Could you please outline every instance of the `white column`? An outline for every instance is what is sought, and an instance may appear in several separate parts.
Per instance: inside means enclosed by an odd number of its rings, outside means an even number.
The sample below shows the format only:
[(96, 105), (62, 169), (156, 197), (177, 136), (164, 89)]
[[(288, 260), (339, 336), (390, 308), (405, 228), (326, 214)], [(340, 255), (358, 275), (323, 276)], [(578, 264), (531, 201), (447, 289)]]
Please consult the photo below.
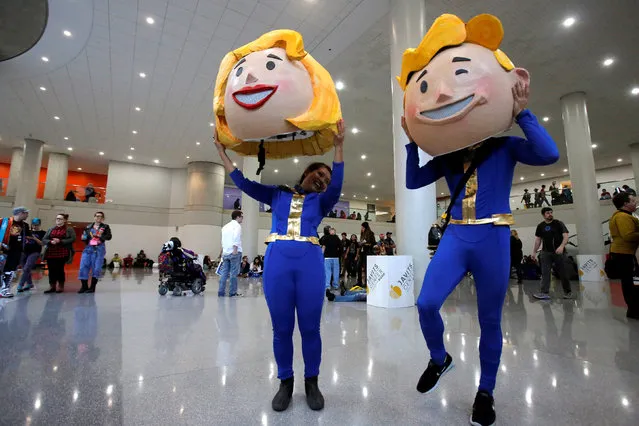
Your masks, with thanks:
[[(401, 118), (403, 114), (403, 101), (404, 93), (398, 85), (395, 77), (400, 75), (403, 52), (408, 48), (418, 46), (426, 32), (426, 2), (422, 0), (391, 0), (390, 26), (391, 36), (390, 58), (391, 64), (391, 79), (393, 122), (396, 225), (396, 241), (399, 254), (412, 256), (414, 261), (415, 295), (419, 294), (427, 266), (430, 260), (427, 248), (427, 238), (430, 227), (436, 219), (436, 188), (434, 183), (418, 190), (407, 190), (405, 181), (406, 155), (405, 144), (410, 143), (401, 126)], [(423, 164), (431, 158), (420, 149), (420, 162)]]
[[(259, 203), (244, 193), (241, 199), (241, 205), (243, 214), (242, 233), (242, 237), (243, 253), (253, 259), (258, 253), (258, 244), (263, 242), (258, 241), (259, 219)], [(247, 178), (257, 182), (261, 182), (261, 175), (255, 174), (259, 166), (258, 161), (256, 157), (244, 157), (242, 167), (243, 173)]]
[(17, 188), (14, 205), (17, 206), (24, 206), (31, 210), (35, 209), (36, 205), (35, 203), (41, 166), (44, 141), (32, 139), (25, 139), (23, 158), (20, 182)]
[(634, 179), (635, 181), (633, 189), (635, 189), (639, 184), (639, 143), (634, 143), (630, 145), (631, 151), (631, 157)]
[[(602, 279), (604, 249), (600, 214), (599, 197), (597, 192), (595, 170), (585, 92), (575, 92), (561, 96), (562, 116), (567, 149), (567, 153), (575, 207), (574, 212), (576, 221), (578, 245), (578, 265), (580, 269), (580, 279), (588, 281), (594, 281)], [(559, 220), (566, 219), (558, 216)]]
[(46, 181), (44, 193), (44, 199), (55, 200), (64, 200), (68, 173), (68, 155), (63, 153), (50, 153), (49, 156), (47, 170)]
[(15, 196), (18, 185), (19, 187), (23, 159), (24, 147), (19, 148), (13, 148), (12, 153), (12, 158), (10, 168), (10, 172), (8, 180), (7, 187), (6, 196)]

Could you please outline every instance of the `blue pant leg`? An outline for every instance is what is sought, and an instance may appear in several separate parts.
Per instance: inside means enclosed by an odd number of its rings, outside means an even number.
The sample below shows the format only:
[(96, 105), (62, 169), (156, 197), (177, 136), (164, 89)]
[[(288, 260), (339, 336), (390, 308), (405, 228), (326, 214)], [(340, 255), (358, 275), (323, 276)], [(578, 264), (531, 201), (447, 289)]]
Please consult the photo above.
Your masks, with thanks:
[(81, 258), (79, 274), (78, 276), (80, 280), (88, 280), (89, 278), (91, 269), (94, 264), (96, 255), (95, 251), (92, 247), (88, 247), (83, 250)]
[(230, 272), (230, 260), (228, 255), (223, 255), (221, 261), (222, 263), (219, 270), (220, 276), (218, 295), (221, 296), (225, 295), (226, 289), (226, 283), (228, 279)]
[(427, 269), (424, 280), (417, 302), (420, 325), (432, 358), (436, 364), (444, 364), (446, 353), (443, 339), (444, 325), (439, 311), (446, 299), (462, 279), (467, 269), (467, 255), (464, 242), (457, 238), (454, 231), (455, 225), (450, 225)]
[(325, 287), (327, 290), (330, 286), (331, 280), (331, 263), (329, 258), (324, 258), (324, 267), (325, 283)]
[(340, 265), (339, 258), (333, 258), (332, 261), (332, 273), (333, 283), (334, 287), (339, 288), (340, 274)]
[(106, 252), (106, 247), (103, 245), (101, 245), (96, 247), (95, 255), (92, 266), (92, 276), (95, 278), (101, 278), (102, 270), (104, 259)]
[(305, 378), (319, 376), (322, 351), (320, 328), (322, 309), (325, 297), (325, 284), (323, 255), (320, 247), (303, 243), (307, 245), (304, 257), (298, 260), (295, 275), (295, 302), (302, 343), (302, 350), (305, 366)]
[(491, 234), (475, 245), (470, 270), (473, 274), (475, 280), (477, 295), (478, 311), (481, 334), (479, 350), (480, 356), (481, 374), (479, 388), (492, 394), (495, 386), (502, 349), (502, 337), (501, 322), (503, 305), (508, 288), (510, 261), (510, 231), (508, 226), (494, 226)]
[(294, 263), (281, 252), (277, 245), (290, 243), (288, 242), (277, 242), (269, 245), (266, 252), (263, 276), (263, 288), (273, 327), (273, 350), (278, 369), (278, 378), (283, 380), (293, 377), (293, 332), (295, 325), (295, 292), (293, 272)]
[(240, 270), (242, 256), (242, 252), (239, 252), (235, 255), (231, 255), (229, 264), (230, 268), (230, 283), (229, 294), (233, 295), (237, 294), (238, 281), (238, 277)]
[(17, 288), (22, 288), (25, 283), (32, 284), (32, 271), (38, 258), (41, 253), (32, 253), (26, 257), (23, 267), (22, 271), (22, 275)]

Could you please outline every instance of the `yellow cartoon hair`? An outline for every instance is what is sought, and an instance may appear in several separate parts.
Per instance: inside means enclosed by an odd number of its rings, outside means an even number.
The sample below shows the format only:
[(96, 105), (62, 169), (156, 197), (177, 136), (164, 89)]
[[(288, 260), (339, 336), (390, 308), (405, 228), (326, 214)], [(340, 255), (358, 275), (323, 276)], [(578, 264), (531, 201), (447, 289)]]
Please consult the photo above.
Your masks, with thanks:
[(302, 130), (315, 132), (312, 137), (291, 141), (270, 141), (264, 144), (267, 158), (285, 158), (298, 155), (322, 155), (333, 147), (333, 137), (337, 132), (336, 122), (341, 118), (341, 108), (333, 81), (327, 70), (305, 51), (301, 34), (292, 30), (274, 30), (263, 35), (257, 39), (225, 55), (220, 65), (215, 85), (213, 105), (219, 142), (242, 155), (258, 155), (259, 144), (254, 142), (245, 142), (235, 137), (231, 132), (225, 116), (224, 98), (229, 75), (236, 63), (249, 54), (275, 47), (284, 48), (290, 61), (299, 61), (309, 73), (313, 87), (314, 99), (309, 109), (304, 113), (287, 121)]
[(483, 14), (476, 16), (465, 24), (459, 17), (451, 14), (443, 14), (435, 20), (417, 48), (409, 48), (403, 54), (401, 75), (397, 77), (402, 90), (406, 89), (410, 75), (426, 66), (440, 50), (446, 47), (455, 46), (465, 43), (477, 44), (493, 51), (498, 62), (505, 70), (509, 71), (513, 69), (514, 65), (504, 52), (498, 49), (504, 34), (503, 26), (498, 18), (489, 14)]

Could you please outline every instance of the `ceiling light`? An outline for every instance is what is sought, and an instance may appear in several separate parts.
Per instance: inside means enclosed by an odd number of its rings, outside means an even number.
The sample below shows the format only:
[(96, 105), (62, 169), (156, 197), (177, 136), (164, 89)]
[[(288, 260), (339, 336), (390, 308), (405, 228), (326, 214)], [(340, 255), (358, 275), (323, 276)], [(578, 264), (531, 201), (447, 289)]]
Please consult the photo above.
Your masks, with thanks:
[(354, 129), (353, 127), (351, 131), (354, 135), (355, 134), (359, 133), (359, 129), (354, 127)]
[(634, 95), (639, 95), (639, 87), (633, 87), (631, 90), (631, 94)]
[(444, 192), (441, 192), (440, 195), (444, 195)]
[(541, 173), (540, 176), (543, 177), (546, 175), (543, 173)]
[(344, 193), (341, 193), (342, 198), (344, 195)]
[(278, 169), (274, 169), (274, 173), (278, 173), (280, 171)]
[(341, 81), (337, 81), (335, 84), (335, 88), (338, 90), (343, 90), (345, 87), (344, 83)]
[(140, 110), (141, 112), (141, 108), (139, 107), (135, 107), (135, 110), (139, 112)]
[(129, 155), (128, 157), (127, 155), (128, 160), (133, 160), (133, 156)]
[(367, 175), (369, 177), (373, 174), (370, 172), (368, 172)]
[(548, 122), (550, 118), (546, 116), (541, 119), (545, 122)]
[(621, 162), (624, 160), (622, 158), (618, 158), (617, 161), (617, 162)]
[(576, 21), (577, 20), (573, 17), (567, 17), (562, 23), (563, 26), (567, 28), (568, 28), (574, 25)]
[(67, 150), (69, 151), (73, 151), (73, 148), (72, 147), (68, 147)]
[(60, 120), (60, 118), (61, 117), (57, 116), (52, 117), (56, 120)]
[(594, 150), (595, 147), (596, 149), (598, 145), (593, 143), (591, 146)]
[(77, 168), (78, 171), (82, 171), (82, 168), (80, 167)]
[(49, 61), (49, 58), (44, 56), (41, 58), (42, 61), (47, 62)]
[(141, 78), (146, 78), (146, 73), (142, 72), (140, 72), (139, 75)]
[(69, 31), (68, 30), (64, 30), (63, 32), (64, 36), (69, 37), (73, 36), (71, 35), (73, 34)]
[(565, 173), (568, 172), (568, 169), (563, 169), (564, 174)]
[(370, 188), (375, 189), (375, 185), (374, 184), (370, 186), (372, 187)]
[(376, 201), (379, 201), (379, 198), (376, 198)]
[(362, 154), (361, 157), (362, 160), (365, 160), (367, 158), (366, 154)]
[(520, 180), (523, 181), (525, 179), (522, 175), (522, 177), (520, 177)]
[(214, 123), (213, 122), (209, 122), (209, 126), (212, 127), (214, 126)]
[(130, 147), (131, 152), (132, 151), (135, 151), (135, 148), (134, 147)]
[(41, 91), (46, 91), (46, 88), (42, 86), (40, 88)]
[(137, 130), (132, 130), (133, 135), (134, 134), (137, 134), (138, 133)]
[(299, 164), (299, 161), (296, 157), (295, 159), (294, 157), (293, 162), (297, 164), (298, 162)]
[(154, 18), (150, 17), (147, 17), (146, 20), (147, 23), (152, 25), (152, 24), (156, 23), (155, 22)]
[(196, 145), (198, 146), (202, 144), (198, 141), (196, 141)]
[(69, 140), (69, 137), (64, 137), (64, 140)]
[(186, 159), (190, 159), (190, 155), (189, 157), (187, 154)]
[(159, 164), (160, 162), (160, 160), (159, 159), (155, 159), (153, 160), (155, 164)]
[[(236, 167), (237, 167), (237, 163), (233, 162), (233, 166)], [(189, 158), (188, 156), (187, 158)]]
[(604, 64), (602, 65), (607, 67), (612, 65), (613, 64), (615, 60), (612, 58), (607, 58), (601, 63)]
[(365, 199), (368, 199), (367, 195), (366, 197), (365, 195)]
[(354, 193), (353, 198), (356, 198), (356, 194), (355, 195)]
[(99, 153), (100, 156), (103, 156), (105, 153), (101, 151)]

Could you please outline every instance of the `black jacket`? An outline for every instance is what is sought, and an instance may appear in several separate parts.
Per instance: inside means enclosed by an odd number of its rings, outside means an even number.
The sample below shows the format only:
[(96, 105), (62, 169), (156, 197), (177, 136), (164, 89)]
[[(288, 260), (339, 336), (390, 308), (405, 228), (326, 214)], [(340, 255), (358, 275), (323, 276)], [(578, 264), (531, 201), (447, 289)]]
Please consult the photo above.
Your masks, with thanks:
[[(103, 230), (100, 239), (103, 243), (112, 239), (112, 233), (109, 225), (103, 223), (99, 225)], [(90, 223), (84, 230), (81, 239), (88, 245), (92, 237), (90, 232), (93, 227), (94, 223)]]

